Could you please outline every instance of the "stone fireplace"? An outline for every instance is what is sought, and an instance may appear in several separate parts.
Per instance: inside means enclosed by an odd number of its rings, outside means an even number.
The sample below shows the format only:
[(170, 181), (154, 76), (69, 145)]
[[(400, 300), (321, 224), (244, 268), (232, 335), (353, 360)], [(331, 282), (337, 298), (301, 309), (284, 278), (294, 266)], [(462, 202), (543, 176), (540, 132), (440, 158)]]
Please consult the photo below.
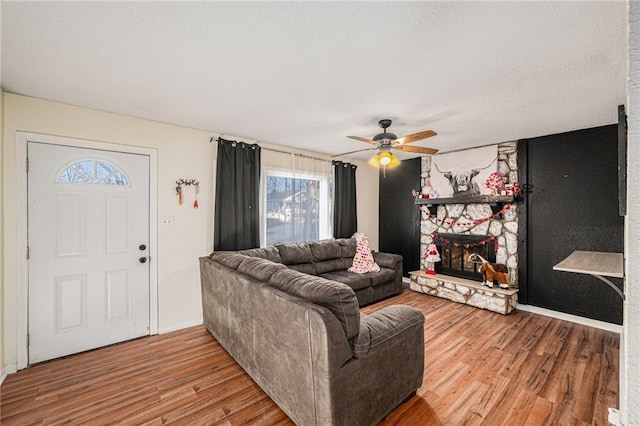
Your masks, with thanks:
[[(430, 212), (426, 205), (421, 205), (421, 237), (420, 256), (422, 260), (421, 270), (426, 269), (424, 255), (429, 244), (434, 243), (438, 246), (442, 261), (435, 264), (437, 275), (430, 276), (421, 271), (411, 272), (411, 290), (429, 294), (505, 314), (514, 309), (517, 303), (518, 273), (518, 205), (513, 202), (494, 202), (490, 200), (485, 203), (456, 203), (453, 199), (451, 203), (444, 203), (432, 206)], [(476, 265), (468, 261), (468, 255), (475, 252), (493, 263), (504, 263), (509, 269), (510, 289), (506, 290), (481, 286), (482, 276), (477, 271)], [(505, 185), (518, 181), (517, 158), (517, 142), (506, 142), (498, 145), (498, 158), (497, 171), (503, 175)], [(422, 185), (425, 186), (431, 175), (431, 157), (422, 157)]]

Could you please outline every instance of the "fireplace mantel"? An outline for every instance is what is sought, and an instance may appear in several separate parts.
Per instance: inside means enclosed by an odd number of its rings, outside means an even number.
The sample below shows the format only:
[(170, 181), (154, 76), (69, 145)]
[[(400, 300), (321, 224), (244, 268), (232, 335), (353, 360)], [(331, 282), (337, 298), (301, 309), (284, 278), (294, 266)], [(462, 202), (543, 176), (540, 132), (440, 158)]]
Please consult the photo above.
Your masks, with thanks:
[(426, 205), (431, 213), (435, 214), (436, 205), (451, 204), (489, 204), (493, 212), (496, 213), (501, 210), (504, 204), (513, 203), (515, 198), (513, 195), (474, 195), (470, 196), (464, 196), (445, 198), (415, 198), (415, 205)]

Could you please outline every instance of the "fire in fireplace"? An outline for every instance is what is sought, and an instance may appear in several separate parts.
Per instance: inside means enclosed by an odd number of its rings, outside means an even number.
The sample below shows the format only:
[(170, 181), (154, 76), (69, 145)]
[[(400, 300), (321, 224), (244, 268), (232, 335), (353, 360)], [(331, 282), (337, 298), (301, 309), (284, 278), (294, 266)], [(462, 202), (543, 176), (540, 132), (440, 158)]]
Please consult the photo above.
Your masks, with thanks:
[(436, 273), (470, 279), (478, 281), (482, 281), (482, 276), (478, 271), (479, 265), (468, 260), (471, 253), (476, 253), (491, 263), (495, 263), (495, 238), (484, 236), (457, 234), (450, 234), (443, 233), (435, 235), (435, 243), (441, 256), (441, 262), (436, 263), (435, 267)]

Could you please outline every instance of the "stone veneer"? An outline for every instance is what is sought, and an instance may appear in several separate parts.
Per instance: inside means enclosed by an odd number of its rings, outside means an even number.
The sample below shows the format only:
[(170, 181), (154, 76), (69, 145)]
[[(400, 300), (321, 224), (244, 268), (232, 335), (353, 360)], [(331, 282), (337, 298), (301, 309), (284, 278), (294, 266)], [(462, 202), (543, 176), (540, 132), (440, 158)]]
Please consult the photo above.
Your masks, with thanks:
[[(424, 256), (428, 244), (433, 242), (432, 236), (433, 232), (461, 234), (495, 236), (498, 247), (496, 254), (496, 263), (506, 264), (509, 269), (509, 276), (512, 289), (518, 287), (518, 206), (510, 203), (510, 207), (501, 218), (493, 218), (489, 221), (473, 225), (473, 221), (490, 217), (493, 213), (489, 204), (447, 204), (438, 206), (436, 217), (430, 215), (425, 205), (422, 209), (421, 218), (421, 236), (420, 257), (423, 263), (421, 268), (425, 269)], [(517, 142), (506, 142), (498, 144), (498, 156), (497, 171), (503, 174), (505, 184), (512, 183), (518, 181), (517, 158)], [(423, 189), (430, 178), (431, 166), (431, 156), (424, 156), (421, 161), (422, 175), (421, 182)], [(484, 185), (484, 181), (478, 184)], [(480, 274), (477, 279), (481, 279)]]
[(480, 283), (462, 278), (440, 275), (428, 275), (423, 271), (415, 271), (410, 273), (411, 278), (410, 289), (414, 291), (439, 297), (502, 314), (509, 314), (517, 305), (517, 289), (505, 289), (482, 287)]

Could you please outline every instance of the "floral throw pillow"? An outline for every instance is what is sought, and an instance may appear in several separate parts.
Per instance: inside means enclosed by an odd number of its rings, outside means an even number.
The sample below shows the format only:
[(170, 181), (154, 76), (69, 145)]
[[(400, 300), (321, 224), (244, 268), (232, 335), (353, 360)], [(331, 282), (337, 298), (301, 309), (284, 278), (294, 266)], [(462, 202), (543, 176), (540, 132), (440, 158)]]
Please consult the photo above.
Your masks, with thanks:
[(355, 273), (363, 274), (369, 272), (376, 272), (380, 271), (380, 267), (375, 262), (372, 255), (370, 246), (367, 238), (363, 233), (357, 232), (351, 237), (357, 241), (357, 248), (352, 265), (348, 270)]

